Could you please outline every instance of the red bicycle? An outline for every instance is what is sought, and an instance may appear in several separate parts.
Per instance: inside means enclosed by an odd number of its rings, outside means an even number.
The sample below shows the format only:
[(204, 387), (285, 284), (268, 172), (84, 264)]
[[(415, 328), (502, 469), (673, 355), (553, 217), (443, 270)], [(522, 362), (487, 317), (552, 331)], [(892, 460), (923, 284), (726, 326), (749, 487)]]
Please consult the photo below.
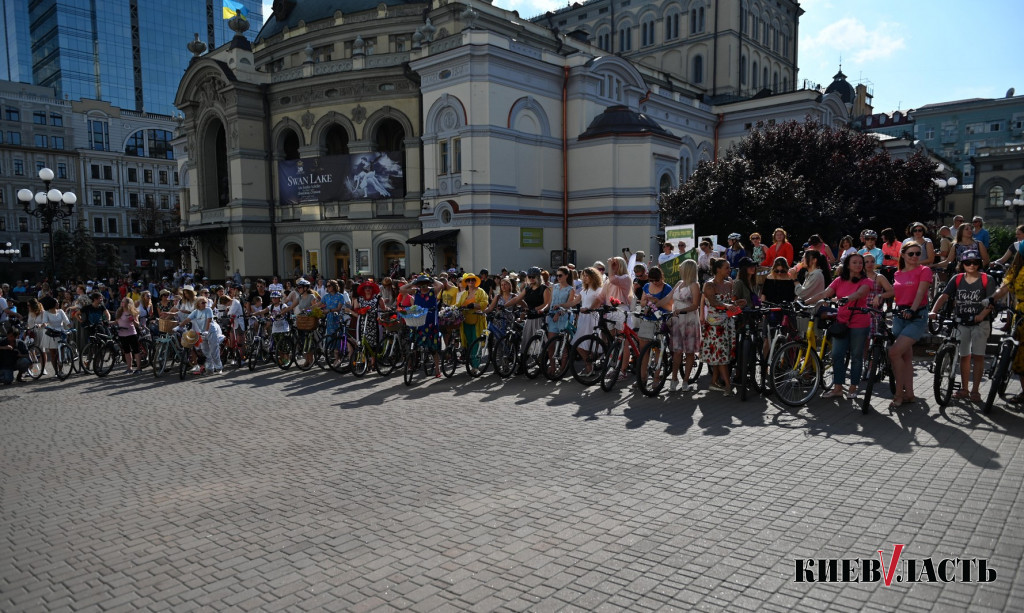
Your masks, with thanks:
[[(644, 350), (651, 341), (640, 337), (637, 330), (633, 328), (627, 319), (621, 330), (617, 331), (611, 345), (601, 378), (601, 388), (607, 392), (611, 392), (621, 378), (635, 372), (635, 364), (640, 364), (639, 378), (644, 381), (647, 377), (647, 365), (640, 360)], [(649, 325), (660, 328), (661, 324), (660, 319), (648, 320), (642, 318), (655, 314), (651, 309), (646, 308), (633, 313), (634, 322), (640, 325)], [(622, 355), (624, 351), (628, 351), (627, 356)]]

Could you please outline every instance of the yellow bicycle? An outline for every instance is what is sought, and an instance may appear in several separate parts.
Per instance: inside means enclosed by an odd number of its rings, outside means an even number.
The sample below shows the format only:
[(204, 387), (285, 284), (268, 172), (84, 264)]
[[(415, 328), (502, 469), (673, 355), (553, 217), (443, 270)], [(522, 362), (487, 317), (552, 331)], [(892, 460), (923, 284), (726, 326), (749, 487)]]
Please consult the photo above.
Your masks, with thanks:
[(835, 318), (835, 313), (812, 315), (815, 307), (796, 302), (797, 306), (810, 318), (807, 325), (806, 333), (803, 339), (786, 343), (777, 349), (770, 366), (770, 381), (774, 391), (783, 403), (792, 407), (804, 406), (820, 390), (831, 386), (826, 384), (826, 371), (831, 379), (831, 362), (832, 344), (831, 337), (826, 333), (820, 333), (820, 329), (826, 329)]

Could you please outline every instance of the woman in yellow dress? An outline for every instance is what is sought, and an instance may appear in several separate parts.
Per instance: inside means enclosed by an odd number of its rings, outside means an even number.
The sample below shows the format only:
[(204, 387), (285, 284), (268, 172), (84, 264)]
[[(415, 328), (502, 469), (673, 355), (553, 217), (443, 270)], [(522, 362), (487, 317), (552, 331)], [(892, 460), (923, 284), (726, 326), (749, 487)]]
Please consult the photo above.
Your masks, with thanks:
[[(1024, 310), (1024, 257), (1020, 250), (1024, 245), (1024, 241), (1020, 241), (1017, 245), (1018, 250), (1012, 261), (1009, 269), (1004, 277), (1003, 284), (992, 297), (993, 303), (1008, 293), (1012, 293), (1015, 300), (1017, 310)], [(1024, 353), (1019, 347), (1012, 363), (1012, 369), (1021, 379), (1024, 386)], [(1014, 403), (1024, 402), (1024, 392), (1010, 399)], [(1017, 337), (1018, 341), (1022, 340), (1019, 326), (1013, 332)]]
[(462, 290), (458, 294), (456, 300), (457, 306), (464, 308), (473, 306), (472, 310), (465, 310), (463, 323), (460, 328), (460, 335), (463, 348), (469, 348), (476, 338), (484, 332), (486, 325), (486, 317), (474, 311), (482, 311), (488, 307), (489, 300), (485, 291), (479, 287), (480, 279), (472, 273), (464, 273), (460, 283)]

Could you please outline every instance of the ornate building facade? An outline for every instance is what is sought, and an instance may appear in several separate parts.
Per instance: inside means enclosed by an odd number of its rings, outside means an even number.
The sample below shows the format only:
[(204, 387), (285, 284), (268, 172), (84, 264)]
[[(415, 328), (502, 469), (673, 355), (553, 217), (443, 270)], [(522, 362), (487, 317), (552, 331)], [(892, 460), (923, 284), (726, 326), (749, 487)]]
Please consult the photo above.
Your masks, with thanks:
[[(839, 96), (808, 88), (744, 97), (739, 78), (716, 99), (703, 87), (622, 54), (608, 54), (599, 45), (599, 27), (585, 37), (539, 20), (531, 21), (480, 0), (418, 2), (354, 0), (333, 2), (280, 0), (251, 48), (243, 37), (207, 54), (200, 44), (179, 88), (175, 105), (186, 114), (182, 127), (183, 232), (199, 241), (199, 258), (212, 278), (240, 268), (242, 274), (289, 274), (315, 266), (330, 277), (458, 266), (520, 269), (574, 256), (580, 264), (606, 258), (621, 248), (650, 249), (660, 231), (657, 197), (686, 180), (700, 161), (711, 160), (759, 125), (810, 116), (832, 125), (846, 124), (849, 112)], [(735, 1), (730, 15), (739, 31), (747, 2)]]

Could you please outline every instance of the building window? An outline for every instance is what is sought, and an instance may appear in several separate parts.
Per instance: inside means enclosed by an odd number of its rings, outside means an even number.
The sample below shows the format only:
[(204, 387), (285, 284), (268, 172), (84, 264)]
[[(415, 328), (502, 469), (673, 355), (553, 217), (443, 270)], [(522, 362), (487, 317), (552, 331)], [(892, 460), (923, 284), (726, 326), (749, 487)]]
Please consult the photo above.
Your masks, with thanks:
[(18, 222), (19, 232), (28, 232), (28, 217), (19, 217)]
[(125, 147), (125, 155), (141, 157), (145, 156), (145, 134), (143, 130), (139, 130), (131, 135), (128, 140)]
[(1002, 207), (1003, 205), (1005, 192), (1002, 186), (995, 186), (989, 190), (989, 200), (988, 207)]
[(652, 21), (641, 24), (642, 46), (649, 46), (655, 44), (655, 23)]
[(63, 120), (62, 115), (56, 114), (50, 114), (51, 125), (55, 127), (63, 127)]
[(130, 222), (131, 233), (134, 235), (138, 235), (141, 234), (140, 225), (140, 221), (137, 219), (131, 219)]
[(19, 109), (10, 107), (5, 107), (5, 119), (8, 121), (20, 121), (20, 113)]
[(452, 159), (451, 161), (453, 173), (461, 173), (461, 138), (452, 138)]
[(46, 121), (47, 117), (45, 111), (34, 111), (33, 114), (33, 123), (39, 125), (46, 125)]
[(37, 174), (45, 167), (45, 162), (41, 161), (36, 161), (35, 165), (35, 169)]
[(138, 181), (138, 172), (136, 168), (127, 168), (127, 178), (128, 182), (137, 183)]
[(153, 194), (145, 194), (144, 197), (145, 207), (150, 209), (154, 208), (154, 198)]
[(112, 180), (112, 167), (110, 166), (104, 166), (103, 169), (103, 178), (106, 180)]
[(998, 123), (992, 123), (989, 127), (989, 131), (992, 132), (997, 132), (1001, 130), (1001, 124), (997, 122)]
[(89, 145), (91, 149), (101, 151), (109, 151), (109, 127), (107, 122), (103, 120), (88, 120)]
[(322, 46), (313, 49), (313, 58), (316, 63), (331, 61), (334, 45), (330, 44)]
[(111, 207), (115, 206), (115, 196), (113, 191), (105, 191), (105, 205)]
[(34, 141), (35, 147), (42, 148), (46, 148), (47, 144), (47, 135), (37, 134), (34, 137)]
[(6, 231), (6, 217), (0, 217), (0, 231)]
[(173, 179), (173, 185), (177, 186), (178, 184), (179, 186), (179, 173), (175, 170), (172, 175)]
[(439, 160), (438, 173), (442, 175), (449, 173), (449, 142), (446, 140), (441, 140), (438, 144), (439, 148), (438, 150)]
[(692, 74), (693, 82), (698, 84), (703, 82), (703, 57), (700, 55), (698, 55), (693, 58), (693, 69)]
[(619, 30), (619, 51), (622, 52), (630, 51), (632, 47), (631, 38), (632, 27), (626, 27)]
[(168, 184), (168, 172), (165, 170), (160, 170), (158, 175), (159, 177), (159, 184), (166, 185)]
[(690, 15), (690, 33), (695, 34), (704, 32), (705, 28), (705, 8), (703, 6), (692, 9)]
[(20, 246), (21, 254), (20, 258), (31, 259), (31, 245), (28, 243), (22, 243)]
[(672, 40), (679, 37), (679, 26), (680, 16), (677, 12), (676, 14), (670, 15), (665, 18), (665, 40)]
[(50, 139), (52, 149), (63, 150), (65, 147), (65, 141), (64, 137), (52, 136)]
[(129, 193), (129, 206), (132, 208), (138, 208), (139, 204), (139, 195), (136, 193)]
[(169, 131), (164, 130), (150, 129), (148, 132), (149, 157), (170, 160), (174, 159), (173, 150), (171, 143), (174, 135)]
[(160, 207), (163, 211), (169, 209), (169, 196), (166, 194), (160, 194)]
[(94, 190), (92, 194), (93, 206), (102, 206), (102, 192), (99, 190)]
[(153, 183), (153, 173), (151, 169), (144, 169), (143, 174), (144, 172), (144, 182), (147, 183)]
[(94, 232), (97, 234), (102, 234), (104, 230), (103, 219), (99, 217), (94, 217)]
[(934, 128), (932, 127), (927, 127), (925, 130), (924, 134), (924, 138), (925, 140), (929, 140), (934, 139)]
[(19, 159), (15, 159), (13, 162), (13, 170), (15, 176), (24, 176), (24, 168), (23, 161)]
[(20, 132), (16, 132), (10, 131), (8, 134), (8, 144), (15, 145), (21, 145), (21, 136)]
[(58, 163), (57, 168), (57, 178), (64, 179), (68, 179), (67, 167), (66, 163)]
[(100, 179), (101, 175), (100, 166), (93, 163), (90, 168), (91, 174), (91, 179)]
[(748, 79), (747, 76), (747, 60), (746, 56), (741, 56), (740, 61), (740, 84), (745, 85)]
[(107, 226), (108, 226), (108, 234), (117, 234), (117, 218), (109, 218)]

